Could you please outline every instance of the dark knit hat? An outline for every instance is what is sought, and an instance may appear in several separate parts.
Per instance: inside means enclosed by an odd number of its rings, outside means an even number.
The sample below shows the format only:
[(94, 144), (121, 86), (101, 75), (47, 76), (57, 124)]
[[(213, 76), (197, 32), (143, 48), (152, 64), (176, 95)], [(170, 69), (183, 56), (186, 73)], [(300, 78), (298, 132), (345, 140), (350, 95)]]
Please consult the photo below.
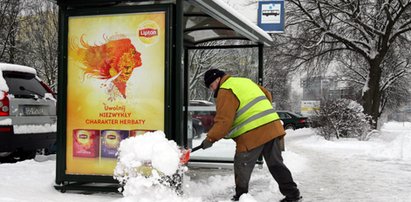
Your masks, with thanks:
[(207, 71), (206, 72), (204, 76), (204, 82), (206, 87), (209, 88), (212, 82), (214, 82), (217, 78), (222, 77), (225, 75), (225, 72), (217, 69), (211, 69)]

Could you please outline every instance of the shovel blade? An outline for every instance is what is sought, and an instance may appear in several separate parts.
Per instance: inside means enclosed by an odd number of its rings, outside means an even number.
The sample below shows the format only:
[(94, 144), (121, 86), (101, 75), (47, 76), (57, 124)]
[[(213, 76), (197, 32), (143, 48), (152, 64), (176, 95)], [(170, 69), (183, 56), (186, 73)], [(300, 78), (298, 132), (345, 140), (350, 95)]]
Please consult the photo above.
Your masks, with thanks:
[(190, 150), (188, 149), (182, 149), (181, 152), (182, 154), (180, 158), (180, 164), (187, 164), (190, 159)]

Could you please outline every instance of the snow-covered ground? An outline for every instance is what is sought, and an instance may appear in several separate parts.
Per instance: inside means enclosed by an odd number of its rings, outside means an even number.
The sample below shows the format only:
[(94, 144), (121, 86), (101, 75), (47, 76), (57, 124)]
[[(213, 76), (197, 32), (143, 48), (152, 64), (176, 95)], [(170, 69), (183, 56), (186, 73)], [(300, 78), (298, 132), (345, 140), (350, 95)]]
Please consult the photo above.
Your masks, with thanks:
[[(343, 139), (328, 141), (316, 135), (313, 129), (302, 129), (294, 131), (287, 131), (286, 142), (286, 150), (283, 154), (286, 164), (290, 168), (303, 196), (305, 201), (374, 201), (411, 201), (411, 123), (402, 123), (390, 122), (383, 126), (379, 134), (374, 136), (368, 141), (358, 141), (354, 139)], [(100, 202), (113, 201), (117, 202), (140, 201), (183, 201), (188, 202), (229, 201), (234, 192), (234, 183), (232, 170), (227, 168), (218, 169), (190, 168), (185, 176), (184, 189), (186, 195), (182, 197), (158, 194), (154, 196), (145, 195), (129, 197), (114, 193), (95, 193), (73, 192), (61, 193), (53, 188), (55, 176), (55, 156), (37, 156), (35, 160), (29, 160), (12, 164), (0, 164), (0, 202), (22, 202), (27, 201), (62, 202), (66, 201), (87, 202), (96, 201)], [(240, 199), (244, 202), (254, 202), (277, 201), (282, 198), (276, 183), (271, 177), (267, 170), (264, 166), (263, 169), (255, 168), (250, 184), (250, 193)], [(212, 153), (216, 154), (235, 144), (228, 142), (222, 142), (208, 150)], [(198, 155), (205, 155), (202, 150)]]

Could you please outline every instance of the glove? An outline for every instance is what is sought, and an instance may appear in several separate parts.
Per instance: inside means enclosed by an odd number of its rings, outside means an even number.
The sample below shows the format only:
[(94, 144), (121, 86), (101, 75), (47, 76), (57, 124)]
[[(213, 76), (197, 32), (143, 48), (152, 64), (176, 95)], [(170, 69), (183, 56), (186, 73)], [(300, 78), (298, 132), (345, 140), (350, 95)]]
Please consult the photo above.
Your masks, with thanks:
[(201, 144), (202, 145), (202, 149), (206, 149), (212, 147), (213, 143), (214, 142), (209, 141), (207, 138), (203, 140)]

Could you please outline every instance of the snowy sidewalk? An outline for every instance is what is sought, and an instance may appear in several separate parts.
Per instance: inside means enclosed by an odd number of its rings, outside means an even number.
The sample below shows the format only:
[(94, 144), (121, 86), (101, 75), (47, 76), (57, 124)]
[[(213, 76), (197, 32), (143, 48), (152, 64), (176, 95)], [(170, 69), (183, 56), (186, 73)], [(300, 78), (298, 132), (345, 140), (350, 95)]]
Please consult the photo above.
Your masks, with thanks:
[[(334, 202), (364, 202), (383, 202), (388, 201), (403, 202), (411, 200), (411, 123), (404, 124), (390, 123), (383, 128), (379, 136), (374, 137), (369, 141), (359, 141), (352, 139), (343, 139), (332, 141), (327, 141), (320, 137), (314, 135), (314, 129), (303, 129), (295, 131), (289, 131), (286, 140), (286, 150), (283, 154), (286, 164), (290, 169), (302, 193), (305, 202), (329, 201)], [(134, 202), (150, 196), (137, 196), (133, 198), (124, 197), (119, 194), (112, 193), (106, 194), (102, 193), (82, 194), (75, 192), (61, 193), (53, 188), (55, 176), (55, 157), (49, 155), (48, 160), (37, 157), (37, 161), (31, 160), (10, 164), (0, 164), (0, 201), (13, 202), (37, 201), (48, 202), (63, 202), (67, 201), (86, 202)], [(185, 196), (181, 198), (166, 198), (169, 196), (160, 196), (164, 202), (176, 201), (189, 202), (227, 202), (234, 193), (234, 178), (232, 169), (190, 169), (185, 178)], [(277, 201), (282, 198), (276, 183), (271, 177), (266, 167), (260, 169), (256, 168), (251, 179), (249, 196), (242, 202), (260, 202)]]
[[(314, 135), (315, 131), (311, 129), (305, 129), (294, 131), (289, 131), (286, 140), (286, 150), (283, 154), (284, 159), (300, 189), (304, 198), (304, 202), (331, 201), (339, 202), (354, 201), (358, 202), (369, 201), (394, 201), (399, 202), (411, 200), (411, 161), (410, 155), (411, 137), (411, 128), (396, 129), (396, 125), (392, 128), (382, 129), (381, 134), (369, 141), (358, 141), (354, 139), (342, 139), (328, 142), (321, 137)], [(196, 189), (205, 189), (209, 191), (198, 195), (206, 201), (227, 201), (234, 192), (234, 187), (232, 170), (223, 169), (214, 171), (205, 169), (201, 169), (190, 175), (198, 175), (188, 183), (194, 183), (197, 187), (191, 185), (191, 196), (196, 196)], [(250, 195), (257, 201), (276, 201), (282, 198), (276, 183), (269, 174), (265, 166), (263, 169), (256, 168), (252, 176), (250, 184)]]
[(411, 130), (398, 130), (392, 129), (383, 131), (380, 136), (387, 141), (372, 140), (368, 142), (362, 142), (354, 140), (338, 140), (335, 142), (328, 142), (318, 137), (313, 136), (309, 133), (295, 134), (288, 136), (288, 150), (307, 159), (304, 172), (295, 173), (295, 178), (298, 183), (306, 201), (339, 201), (343, 202), (348, 201), (411, 201), (411, 161), (407, 157), (409, 150), (403, 146), (411, 146)]

